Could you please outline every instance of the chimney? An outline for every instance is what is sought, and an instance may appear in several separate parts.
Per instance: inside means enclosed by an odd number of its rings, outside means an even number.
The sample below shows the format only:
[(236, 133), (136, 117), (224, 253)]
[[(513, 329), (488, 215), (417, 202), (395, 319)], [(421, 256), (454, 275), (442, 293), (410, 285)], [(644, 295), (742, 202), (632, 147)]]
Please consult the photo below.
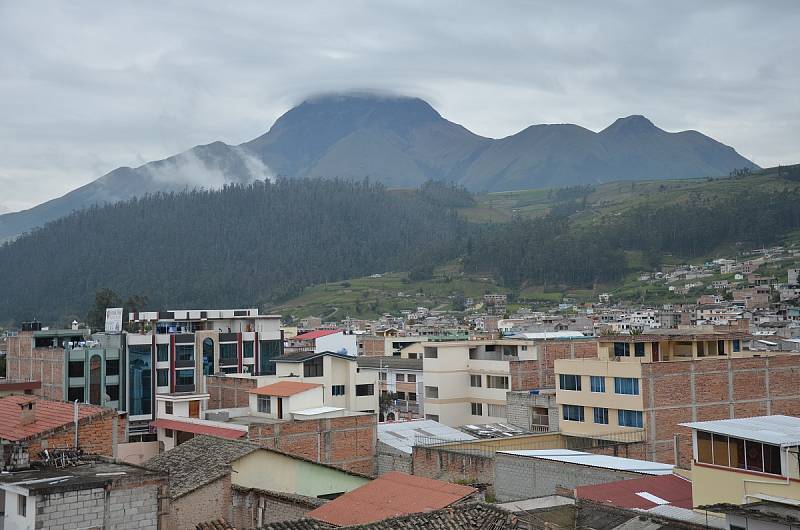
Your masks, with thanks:
[(20, 417), (20, 425), (23, 426), (28, 425), (36, 421), (35, 416), (35, 399), (30, 401), (25, 402), (18, 404), (21, 408)]

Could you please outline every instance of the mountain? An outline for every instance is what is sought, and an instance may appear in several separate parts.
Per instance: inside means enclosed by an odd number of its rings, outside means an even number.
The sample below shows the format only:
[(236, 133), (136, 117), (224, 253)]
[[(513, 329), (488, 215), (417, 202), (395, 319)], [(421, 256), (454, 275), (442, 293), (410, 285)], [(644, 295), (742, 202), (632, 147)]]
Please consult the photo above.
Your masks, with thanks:
[(726, 175), (736, 169), (758, 167), (729, 147), (695, 131), (667, 133), (642, 116), (623, 117), (599, 133), (571, 124), (535, 125), (507, 138), (493, 139), (476, 135), (462, 126), (447, 120), (425, 101), (417, 98), (357, 93), (312, 98), (285, 112), (264, 135), (235, 147), (217, 142), (135, 168), (123, 167), (65, 195), (24, 211), (0, 215), (0, 241), (92, 204), (118, 201), (150, 192), (221, 186), (225, 183), (246, 182), (274, 174), (289, 177), (316, 177), (354, 179), (368, 178), (391, 187), (414, 187), (430, 179), (458, 182), (473, 190), (499, 191), (606, 182), (617, 180), (683, 178)]

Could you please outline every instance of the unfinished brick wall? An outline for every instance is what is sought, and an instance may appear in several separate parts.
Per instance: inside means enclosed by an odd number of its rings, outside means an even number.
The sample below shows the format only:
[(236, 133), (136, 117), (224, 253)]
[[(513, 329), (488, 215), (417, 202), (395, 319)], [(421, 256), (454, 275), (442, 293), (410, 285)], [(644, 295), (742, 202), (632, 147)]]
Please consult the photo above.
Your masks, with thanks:
[(248, 438), (252, 441), (264, 447), (303, 457), (318, 462), (333, 465), (347, 470), (369, 475), (375, 475), (375, 451), (377, 436), (377, 414), (365, 414), (344, 417), (313, 420), (297, 420), (267, 424), (250, 424)]
[(212, 375), (206, 377), (206, 390), (210, 397), (207, 405), (208, 409), (237, 408), (249, 406), (249, 391), (256, 388), (256, 380), (249, 378), (241, 378)]
[(554, 362), (558, 359), (591, 358), (596, 358), (598, 354), (596, 340), (566, 340), (538, 341), (536, 345), (538, 352), (537, 360), (510, 361), (511, 390), (526, 390), (548, 388), (555, 388)]
[(233, 509), (230, 472), (224, 476), (210, 483), (204, 485), (185, 495), (170, 500), (168, 513), (165, 518), (165, 526), (167, 530), (194, 530), (197, 524), (222, 517), (230, 521)]
[(689, 467), (692, 457), (691, 430), (678, 424), (695, 421), (704, 421), (777, 414), (800, 416), (800, 356), (794, 353), (753, 358), (721, 358), (642, 364), (642, 393), (645, 412), (647, 436), (647, 459), (675, 464), (675, 435), (678, 440), (678, 466)]
[[(125, 432), (126, 426), (126, 418), (118, 416), (115, 410), (109, 409), (99, 414), (81, 419), (78, 426), (79, 446), (85, 453), (116, 457), (117, 444), (126, 440), (120, 437), (120, 432)], [(43, 432), (25, 441), (28, 446), (29, 453), (32, 460), (38, 460), (41, 452), (45, 449), (74, 448), (74, 424), (70, 423), (52, 430)]]
[(63, 401), (65, 397), (64, 392), (64, 348), (33, 348), (33, 336), (31, 332), (20, 332), (15, 336), (9, 337), (7, 343), (7, 378), (8, 382), (25, 381), (41, 381), (41, 389), (34, 390), (34, 394), (54, 400)]
[(494, 470), (495, 462), (493, 453), (484, 455), (478, 454), (468, 454), (445, 450), (441, 448), (422, 447), (414, 446), (412, 454), (412, 462), (413, 474), (425, 477), (452, 482), (486, 485), (488, 491), (492, 494), (492, 486), (494, 482)]
[(232, 492), (232, 503), (230, 520), (235, 528), (254, 528), (271, 523), (295, 520), (302, 518), (310, 511), (324, 504), (326, 501), (317, 498), (252, 489), (245, 489), (234, 486)]

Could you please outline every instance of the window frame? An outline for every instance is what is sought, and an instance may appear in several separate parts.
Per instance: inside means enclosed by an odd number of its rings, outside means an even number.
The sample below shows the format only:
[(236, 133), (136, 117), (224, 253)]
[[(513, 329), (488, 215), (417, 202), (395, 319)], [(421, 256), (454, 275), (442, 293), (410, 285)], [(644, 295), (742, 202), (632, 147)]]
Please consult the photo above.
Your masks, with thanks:
[[(614, 377), (614, 393), (618, 395), (624, 395), (639, 396), (641, 391), (639, 380), (638, 378), (622, 377)], [(626, 386), (629, 381), (632, 387), (628, 393)]]
[[(605, 393), (606, 390), (605, 385), (605, 376), (590, 376), (590, 393)], [(599, 385), (594, 385), (599, 381)]]
[[(598, 424), (604, 425), (608, 425), (609, 421), (608, 408), (602, 407), (593, 407), (593, 423)], [(600, 421), (598, 421), (598, 411), (600, 414)]]
[[(573, 391), (578, 392), (582, 390), (582, 379), (581, 375), (573, 374), (563, 374), (559, 374), (559, 390), (568, 391)], [(572, 384), (568, 384), (571, 380)]]
[[(584, 407), (580, 405), (562, 404), (562, 418), (564, 421), (585, 422), (585, 414)], [(571, 414), (568, 413), (568, 411), (577, 412), (577, 419), (573, 418)]]
[(476, 416), (483, 416), (483, 404), (478, 402), (471, 402), (470, 405), (471, 415)]

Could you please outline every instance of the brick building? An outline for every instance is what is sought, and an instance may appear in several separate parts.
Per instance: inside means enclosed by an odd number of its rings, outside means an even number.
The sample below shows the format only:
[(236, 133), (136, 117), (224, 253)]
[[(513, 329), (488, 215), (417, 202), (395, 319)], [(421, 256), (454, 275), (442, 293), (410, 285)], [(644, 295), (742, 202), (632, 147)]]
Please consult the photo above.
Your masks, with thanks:
[(597, 358), (598, 352), (597, 339), (557, 339), (555, 340), (537, 340), (533, 346), (536, 353), (536, 358), (532, 360), (518, 360), (510, 362), (511, 377), (510, 381), (510, 390), (525, 391), (535, 389), (554, 389), (556, 385), (554, 370), (555, 359), (564, 359)]

